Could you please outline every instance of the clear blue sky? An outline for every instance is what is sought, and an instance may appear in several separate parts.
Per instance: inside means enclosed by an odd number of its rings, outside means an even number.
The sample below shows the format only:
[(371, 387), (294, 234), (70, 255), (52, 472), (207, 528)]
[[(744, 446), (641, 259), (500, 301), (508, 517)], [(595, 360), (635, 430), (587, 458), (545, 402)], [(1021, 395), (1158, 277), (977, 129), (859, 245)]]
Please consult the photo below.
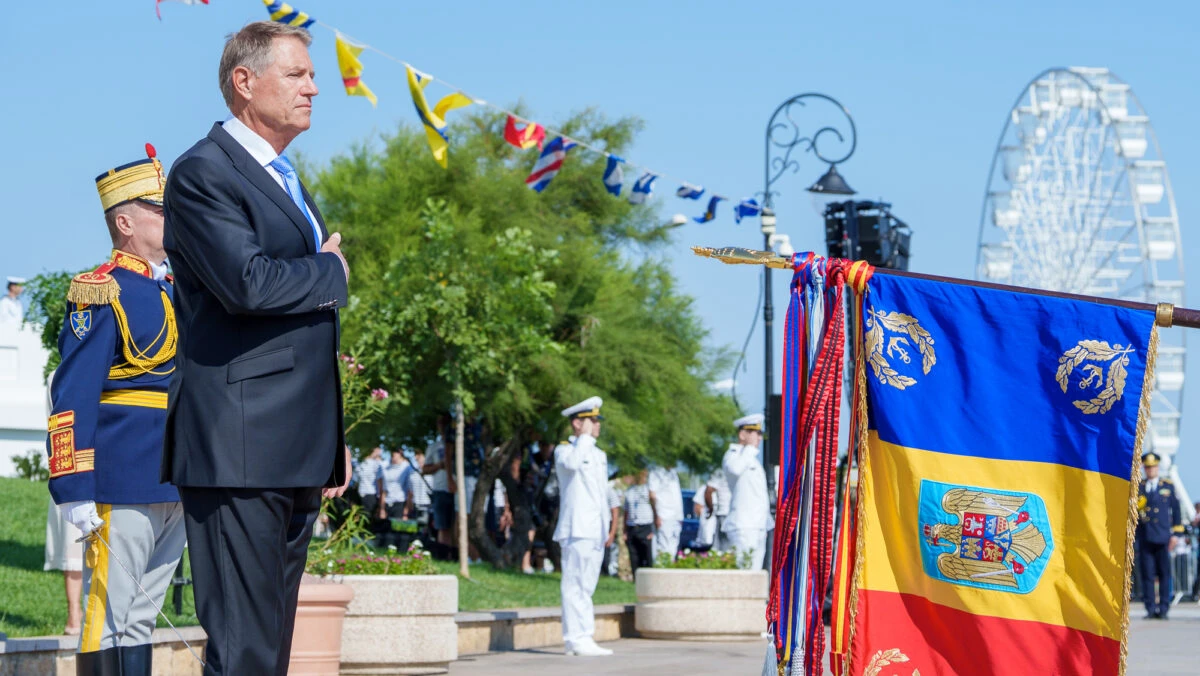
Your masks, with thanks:
[[(1200, 215), (1200, 136), (1196, 132), (1200, 107), (1199, 48), (1194, 33), (1200, 10), (1188, 3), (1076, 2), (1072, 3), (830, 2), (485, 2), (421, 3), (392, 0), (295, 0), (300, 9), (479, 97), (505, 104), (522, 100), (548, 124), (587, 106), (597, 106), (610, 116), (639, 115), (647, 125), (627, 159), (708, 186), (736, 199), (762, 189), (763, 127), (774, 107), (793, 94), (818, 90), (840, 99), (851, 110), (859, 130), (859, 150), (840, 169), (861, 198), (887, 200), (914, 231), (912, 270), (955, 276), (972, 276), (982, 195), (995, 142), (1013, 100), (1032, 77), (1049, 66), (1105, 66), (1131, 84), (1149, 113), (1164, 149), (1178, 202), (1193, 306), (1200, 306), (1200, 256), (1192, 224)], [(168, 163), (225, 116), (215, 77), (224, 35), (266, 14), (260, 0), (213, 0), (209, 7), (164, 3), (161, 23), (150, 0), (80, 3), (7, 2), (1, 27), (6, 161), (0, 169), (8, 245), (0, 250), (0, 276), (81, 267), (99, 259), (108, 245), (92, 178), (110, 166), (139, 158), (143, 142), (151, 140)], [(293, 145), (313, 160), (324, 161), (349, 146), (415, 121), (401, 67), (366, 52), (364, 81), (379, 95), (379, 108), (341, 93), (330, 32), (317, 28), (313, 50), (321, 93), (315, 103), (314, 128)], [(735, 225), (728, 206), (715, 223), (679, 229), (673, 245), (657, 254), (669, 258), (718, 345), (740, 346), (753, 313), (759, 278), (752, 271), (694, 259), (686, 249), (691, 244), (761, 246), (756, 224)], [(779, 182), (778, 226), (800, 249), (823, 250), (823, 232), (805, 189), (824, 169), (812, 158), (803, 158), (799, 174)], [(1189, 360), (1180, 465), (1194, 493), (1200, 493), (1200, 461), (1190, 443), (1200, 424), (1200, 354)], [(762, 333), (752, 343), (738, 391), (745, 409), (762, 407)], [(696, 216), (703, 205), (662, 197), (675, 186), (658, 183), (663, 220), (678, 211)], [(785, 273), (776, 282), (777, 327), (787, 301)]]

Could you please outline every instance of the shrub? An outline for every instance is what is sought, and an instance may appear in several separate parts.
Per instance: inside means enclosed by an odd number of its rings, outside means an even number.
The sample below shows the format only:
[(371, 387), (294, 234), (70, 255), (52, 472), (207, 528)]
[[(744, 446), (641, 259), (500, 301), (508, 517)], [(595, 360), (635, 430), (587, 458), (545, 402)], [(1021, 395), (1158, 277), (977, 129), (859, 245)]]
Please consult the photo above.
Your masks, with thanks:
[(744, 552), (739, 556), (735, 548), (725, 552), (706, 551), (702, 552), (695, 552), (686, 548), (673, 562), (667, 553), (660, 553), (655, 564), (658, 568), (681, 569), (730, 570), (739, 569), (739, 561), (745, 568), (749, 566), (750, 552)]
[(23, 456), (13, 456), (13, 462), (16, 468), (17, 478), (33, 481), (49, 481), (49, 471), (45, 461), (45, 451), (40, 449), (31, 449)]

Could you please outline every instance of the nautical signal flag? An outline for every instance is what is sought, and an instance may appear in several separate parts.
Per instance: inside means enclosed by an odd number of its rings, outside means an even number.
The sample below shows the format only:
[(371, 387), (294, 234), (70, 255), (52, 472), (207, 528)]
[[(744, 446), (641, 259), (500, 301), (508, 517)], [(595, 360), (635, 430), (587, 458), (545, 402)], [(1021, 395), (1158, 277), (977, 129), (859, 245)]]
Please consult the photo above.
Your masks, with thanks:
[(835, 673), (861, 674), (876, 667), (925, 674), (961, 674), (994, 671), (1017, 674), (1124, 674), (1135, 525), (1137, 518), (1135, 467), (1145, 442), (1157, 341), (1154, 312), (1080, 301), (877, 274), (870, 278), (860, 314), (858, 382), (866, 388), (865, 448), (859, 462), (858, 536), (845, 539), (853, 551), (837, 568), (833, 624)]
[(350, 42), (341, 35), (336, 34), (336, 51), (338, 64), (347, 94), (353, 96), (365, 96), (374, 107), (377, 102), (377, 98), (373, 93), (360, 79), (364, 68), (358, 58), (364, 47)]
[(541, 125), (533, 122), (527, 122), (523, 128), (517, 129), (518, 119), (510, 113), (507, 117), (504, 135), (504, 139), (512, 145), (523, 150), (536, 146), (541, 150), (546, 134), (545, 128)]
[(447, 168), (448, 143), (447, 126), (444, 115), (451, 110), (470, 105), (474, 101), (461, 92), (454, 92), (440, 99), (433, 109), (429, 109), (424, 90), (433, 78), (406, 65), (408, 85), (413, 98), (414, 106), (425, 130), (428, 142), (435, 160), (442, 168)]
[(705, 213), (700, 216), (694, 218), (695, 222), (700, 223), (706, 223), (715, 219), (717, 205), (719, 201), (727, 200), (727, 198), (717, 195), (713, 195), (709, 201)]
[(615, 196), (619, 196), (622, 189), (623, 179), (623, 172), (621, 166), (625, 161), (621, 158), (610, 153), (607, 158), (607, 162), (605, 171), (603, 175), (603, 182), (607, 191)]
[(316, 21), (305, 13), (297, 10), (290, 5), (279, 0), (263, 0), (265, 6), (270, 16), (271, 20), (282, 23), (302, 28), (307, 29)]
[(677, 197), (689, 199), (698, 199), (703, 195), (705, 191), (703, 187), (690, 184), (685, 182), (677, 189), (676, 193)]
[(546, 144), (526, 181), (527, 186), (539, 193), (543, 191), (557, 174), (561, 168), (568, 151), (574, 147), (576, 143), (559, 136)]
[(165, 1), (170, 1), (177, 2), (188, 5), (203, 4), (208, 4), (210, 0), (156, 0), (156, 15), (161, 21), (161, 13), (159, 5)]
[(635, 205), (644, 204), (651, 194), (653, 187), (653, 183), (659, 176), (650, 172), (646, 172), (636, 180), (632, 188), (628, 199), (630, 203)]
[(735, 217), (735, 222), (739, 224), (743, 218), (756, 216), (761, 213), (761, 209), (756, 200), (752, 199), (742, 200), (734, 209)]

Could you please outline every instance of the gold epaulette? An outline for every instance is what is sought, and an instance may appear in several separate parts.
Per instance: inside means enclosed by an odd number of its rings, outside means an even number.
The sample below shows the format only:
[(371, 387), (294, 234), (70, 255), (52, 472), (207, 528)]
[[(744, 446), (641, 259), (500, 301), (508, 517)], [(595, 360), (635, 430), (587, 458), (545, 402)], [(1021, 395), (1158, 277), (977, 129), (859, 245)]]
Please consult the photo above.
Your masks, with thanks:
[(83, 305), (110, 305), (119, 298), (120, 288), (116, 279), (110, 273), (116, 266), (110, 261), (90, 272), (82, 273), (73, 278), (67, 293), (67, 300), (73, 303)]

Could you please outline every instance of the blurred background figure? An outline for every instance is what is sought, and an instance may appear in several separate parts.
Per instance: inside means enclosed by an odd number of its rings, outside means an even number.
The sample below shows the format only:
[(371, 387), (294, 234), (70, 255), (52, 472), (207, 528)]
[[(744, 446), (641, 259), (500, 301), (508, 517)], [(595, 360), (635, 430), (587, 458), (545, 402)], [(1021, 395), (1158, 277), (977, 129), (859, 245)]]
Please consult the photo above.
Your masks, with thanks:
[(656, 520), (648, 484), (648, 469), (642, 468), (634, 475), (633, 482), (624, 492), (625, 531), (632, 572), (636, 575), (636, 571), (642, 567), (649, 567), (653, 565), (652, 546), (654, 535), (654, 524)]
[(684, 514), (682, 491), (676, 469), (656, 466), (649, 472), (648, 487), (651, 501), (655, 509), (655, 534), (653, 539), (652, 560), (657, 560), (660, 554), (666, 553), (672, 561), (677, 555)]
[(23, 292), (23, 286), (26, 280), (22, 278), (9, 276), (7, 280), (7, 290), (5, 295), (0, 298), (0, 322), (14, 322), (19, 324), (23, 318), (24, 310), (20, 297)]
[[(63, 634), (68, 635), (79, 635), (81, 630), (82, 614), (81, 602), (83, 555), (83, 544), (78, 541), (83, 535), (80, 530), (66, 521), (50, 497), (46, 525), (46, 539), (44, 565), (44, 570), (62, 570), (64, 577), (64, 586), (68, 612)], [(54, 377), (54, 371), (47, 377), (46, 400), (46, 414), (48, 418), (52, 408), (50, 397), (50, 385)], [(13, 278), (9, 278), (10, 286)]]

